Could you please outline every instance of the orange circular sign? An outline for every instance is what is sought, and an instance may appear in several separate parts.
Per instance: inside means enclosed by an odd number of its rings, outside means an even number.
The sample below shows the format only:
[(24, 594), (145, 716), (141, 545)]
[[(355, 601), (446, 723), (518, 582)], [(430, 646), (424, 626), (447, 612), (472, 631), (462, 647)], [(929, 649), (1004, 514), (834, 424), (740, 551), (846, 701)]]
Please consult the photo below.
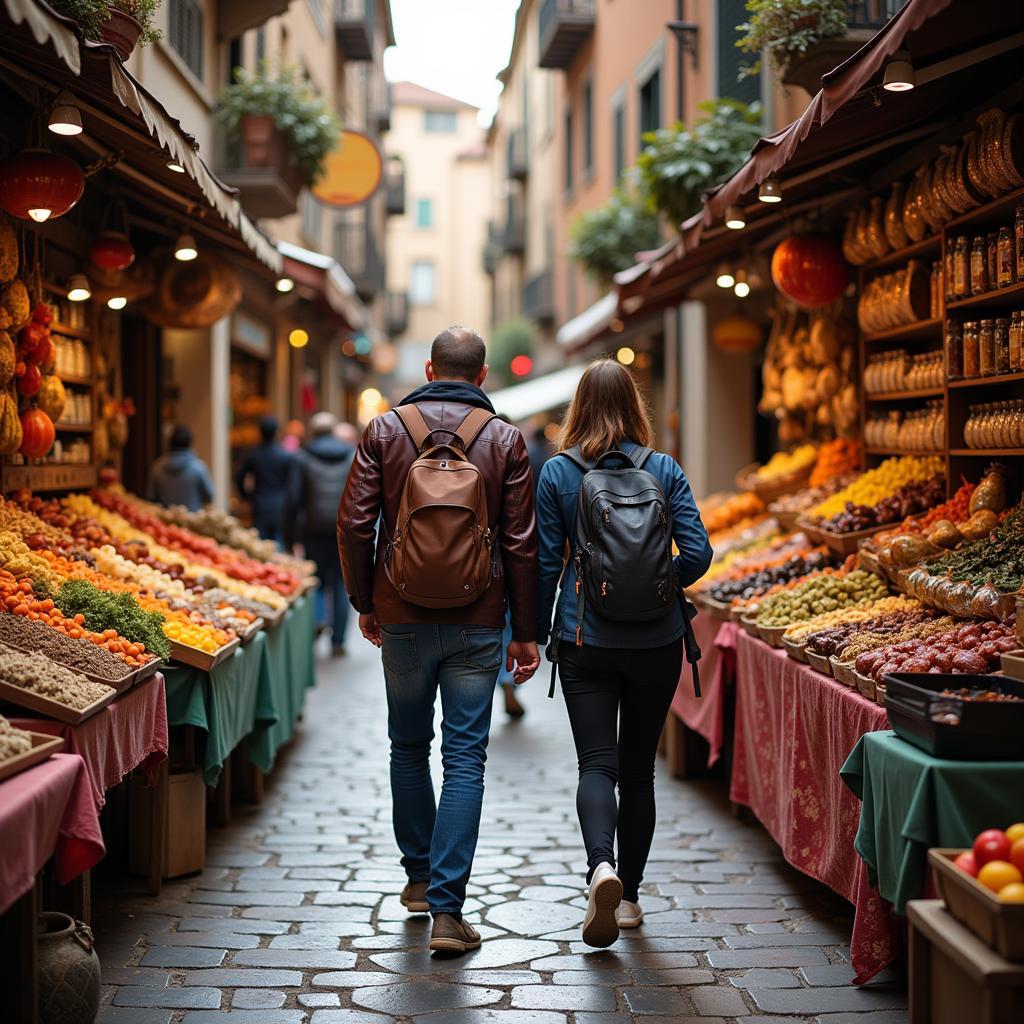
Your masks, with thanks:
[(314, 196), (323, 203), (336, 207), (349, 207), (364, 203), (375, 193), (383, 178), (383, 161), (380, 151), (370, 138), (358, 131), (344, 130), (340, 133), (337, 145), (324, 162), (324, 172), (312, 190)]

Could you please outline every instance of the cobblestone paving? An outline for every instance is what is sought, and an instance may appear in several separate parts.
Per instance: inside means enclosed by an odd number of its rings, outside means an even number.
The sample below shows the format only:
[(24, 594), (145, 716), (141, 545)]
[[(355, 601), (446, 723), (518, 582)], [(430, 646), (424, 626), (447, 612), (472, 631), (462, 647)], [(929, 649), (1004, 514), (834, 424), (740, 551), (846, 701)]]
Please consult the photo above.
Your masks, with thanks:
[(847, 960), (850, 913), (844, 902), (789, 868), (761, 828), (731, 818), (720, 782), (680, 783), (659, 774), (659, 827), (642, 893), (647, 923), (606, 951), (592, 951), (578, 940), (585, 907), (581, 870), (585, 865), (574, 810), (575, 761), (563, 703), (547, 700), (543, 672), (526, 688), (527, 718), (509, 724), (497, 703), (490, 747), (482, 831), (466, 913), (486, 939), (480, 951), (450, 960), (426, 952), (429, 918), (407, 915), (397, 899), (404, 880), (391, 833), (383, 684), (376, 653), (356, 637), (345, 661), (320, 660), (320, 680), (295, 743), (280, 758), (261, 807), (238, 810), (230, 827), (210, 830), (208, 865), (200, 875), (166, 884), (160, 899), (145, 897), (136, 879), (96, 887), (94, 920), (106, 983), (99, 1024), (392, 1024), (597, 1024), (772, 1021), (776, 1024), (906, 1024), (905, 993), (893, 983), (854, 989)]

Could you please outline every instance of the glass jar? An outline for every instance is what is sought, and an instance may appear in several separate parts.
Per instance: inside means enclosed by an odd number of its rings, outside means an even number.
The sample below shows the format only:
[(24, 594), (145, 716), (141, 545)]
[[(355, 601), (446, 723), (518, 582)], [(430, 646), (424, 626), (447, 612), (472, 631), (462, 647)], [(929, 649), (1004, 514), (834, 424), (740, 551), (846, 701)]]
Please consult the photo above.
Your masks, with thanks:
[(958, 321), (952, 320), (947, 323), (946, 338), (946, 357), (947, 375), (950, 380), (959, 379), (964, 376), (964, 348), (963, 325)]
[(995, 322), (989, 319), (979, 321), (979, 371), (981, 376), (989, 376), (995, 374)]
[(895, 448), (898, 446), (900, 423), (900, 414), (898, 410), (890, 410), (884, 432), (883, 447), (890, 448)]
[(1017, 373), (1021, 368), (1021, 354), (1022, 332), (1023, 325), (1021, 311), (1014, 311), (1011, 316), (1009, 332), (1009, 362), (1010, 372)]
[(1014, 448), (1024, 448), (1024, 400), (1019, 399), (1015, 401), (1014, 423), (1015, 421)]
[(989, 284), (990, 288), (995, 289), (998, 275), (998, 231), (992, 231), (987, 234), (986, 239), (987, 271)]
[(953, 253), (953, 297), (959, 299), (970, 295), (971, 267), (971, 252), (967, 236), (962, 235), (957, 238)]
[(970, 295), (977, 295), (982, 294), (989, 290), (988, 265), (986, 242), (984, 236), (976, 236), (973, 241), (970, 257)]
[(943, 450), (946, 446), (946, 421), (944, 404), (941, 400), (934, 403), (934, 409), (932, 438), (932, 450), (935, 451)]
[(977, 405), (970, 405), (968, 408), (968, 415), (964, 425), (963, 438), (965, 447), (974, 448), (974, 435), (976, 430), (977, 420)]
[(938, 318), (942, 313), (942, 266), (939, 261), (933, 262), (930, 280), (930, 314), (931, 318)]
[(997, 244), (997, 276), (994, 284), (1000, 288), (1010, 287), (1015, 281), (1015, 259), (1013, 237), (1009, 227), (1005, 226), (999, 229)]
[(956, 280), (955, 269), (955, 255), (957, 239), (949, 239), (946, 249), (944, 259), (944, 272), (943, 276), (944, 286), (944, 294), (947, 301), (953, 300), (958, 298), (955, 285)]
[(1000, 375), (1010, 373), (1009, 336), (1010, 320), (1006, 318), (1000, 318), (995, 321), (995, 374)]
[(1024, 204), (1020, 204), (1015, 210), (1014, 231), (1015, 253), (1015, 276), (1018, 281), (1024, 281)]
[(968, 378), (977, 378), (980, 374), (979, 326), (977, 321), (964, 322), (963, 329), (963, 377)]

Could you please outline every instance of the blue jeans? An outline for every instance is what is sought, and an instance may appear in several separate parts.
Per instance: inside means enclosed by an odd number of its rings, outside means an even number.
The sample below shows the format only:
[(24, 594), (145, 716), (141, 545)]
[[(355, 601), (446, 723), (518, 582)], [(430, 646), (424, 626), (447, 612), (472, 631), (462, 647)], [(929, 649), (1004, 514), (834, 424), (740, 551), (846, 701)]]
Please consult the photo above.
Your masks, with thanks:
[[(315, 593), (315, 612), (318, 625), (330, 625), (332, 630), (332, 644), (343, 645), (349, 616), (349, 601), (342, 576), (336, 538), (332, 538), (308, 538), (304, 544), (306, 557), (312, 559), (316, 564), (320, 585)], [(331, 617), (328, 623), (327, 608), (328, 598), (331, 606)]]
[[(427, 900), (432, 914), (461, 914), (476, 848), (482, 805), (484, 771), (494, 689), (502, 652), (501, 628), (454, 625), (399, 624), (382, 627), (382, 652), (388, 704), (394, 832), (410, 881), (429, 881)], [(443, 783), (436, 806), (429, 765), (435, 698), (441, 691)]]

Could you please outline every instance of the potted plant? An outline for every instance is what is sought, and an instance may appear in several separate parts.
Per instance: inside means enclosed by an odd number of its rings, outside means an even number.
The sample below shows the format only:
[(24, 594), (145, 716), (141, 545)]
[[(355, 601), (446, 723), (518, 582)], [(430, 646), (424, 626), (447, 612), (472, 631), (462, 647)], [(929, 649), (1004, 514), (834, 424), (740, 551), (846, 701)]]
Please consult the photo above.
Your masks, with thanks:
[(136, 45), (146, 45), (160, 37), (160, 33), (153, 25), (154, 15), (160, 4), (160, 0), (50, 0), (50, 5), (54, 10), (76, 22), (84, 37), (89, 41), (110, 43), (123, 61), (127, 60)]
[(237, 69), (235, 82), (221, 93), (219, 114), (230, 141), (239, 147), (241, 166), (255, 168), (276, 167), (283, 162), (291, 167), (304, 185), (312, 185), (322, 173), (324, 161), (337, 144), (340, 125), (329, 105), (303, 80), (297, 68), (287, 66), (272, 74), (265, 65), (253, 73)]
[[(813, 94), (819, 89), (820, 75), (845, 59), (845, 47), (839, 60), (809, 75), (797, 75), (798, 80), (790, 77), (790, 71), (796, 72), (804, 57), (825, 40), (841, 38), (847, 34), (848, 3), (844, 0), (747, 0), (748, 21), (736, 27), (743, 35), (735, 44), (744, 52), (756, 55), (755, 61), (741, 70), (740, 77), (761, 73), (761, 56), (765, 53), (776, 74), (785, 84), (799, 84)], [(825, 56), (826, 63), (832, 59)]]
[(532, 356), (535, 345), (535, 325), (528, 319), (521, 317), (514, 317), (495, 325), (488, 347), (489, 362), (499, 377), (506, 381), (511, 381), (509, 370), (510, 365), (515, 358), (522, 355)]
[(579, 262), (590, 276), (602, 286), (609, 286), (615, 273), (634, 264), (637, 253), (657, 246), (659, 239), (658, 217), (641, 195), (619, 187), (602, 207), (581, 213), (573, 226), (569, 255)]
[(700, 209), (705, 191), (729, 177), (742, 165), (762, 131), (762, 112), (759, 104), (745, 104), (729, 98), (704, 102), (699, 106), (704, 114), (689, 129), (680, 122), (669, 128), (659, 129), (644, 136), (645, 147), (638, 159), (637, 167), (650, 210), (665, 213), (676, 226)]

